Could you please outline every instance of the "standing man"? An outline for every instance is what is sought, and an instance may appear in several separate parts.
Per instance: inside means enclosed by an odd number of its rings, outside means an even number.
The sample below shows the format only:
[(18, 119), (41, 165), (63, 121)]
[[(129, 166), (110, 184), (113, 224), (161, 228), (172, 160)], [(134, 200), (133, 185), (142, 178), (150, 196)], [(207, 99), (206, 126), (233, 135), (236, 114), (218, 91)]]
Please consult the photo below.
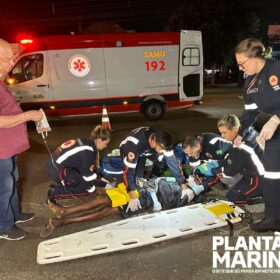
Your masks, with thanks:
[[(19, 204), (16, 187), (16, 182), (18, 178), (18, 170), (16, 164), (17, 155), (23, 152), (29, 148), (29, 144), (26, 126), (26, 121), (40, 121), (42, 117), (41, 111), (30, 110), (32, 111), (23, 112), (17, 104), (13, 94), (1, 81), (0, 84), (0, 238), (10, 240), (19, 240), (25, 237), (26, 233), (25, 231), (17, 227), (16, 224), (28, 221), (34, 218), (34, 213), (20, 213)], [(9, 70), (12, 65), (12, 60), (14, 57), (13, 51), (10, 45), (5, 41), (0, 38), (0, 78)]]

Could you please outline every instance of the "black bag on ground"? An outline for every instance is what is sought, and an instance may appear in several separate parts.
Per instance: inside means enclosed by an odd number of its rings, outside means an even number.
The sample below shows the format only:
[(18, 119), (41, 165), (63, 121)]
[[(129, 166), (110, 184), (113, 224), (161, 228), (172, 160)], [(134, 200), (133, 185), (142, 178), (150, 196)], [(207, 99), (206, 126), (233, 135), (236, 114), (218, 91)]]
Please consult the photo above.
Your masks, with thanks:
[(164, 210), (175, 208), (179, 207), (181, 198), (182, 192), (181, 186), (178, 183), (174, 182), (167, 182), (167, 181), (163, 179), (159, 181), (158, 186), (157, 196), (159, 201), (161, 204)]
[(102, 176), (106, 179), (110, 181), (112, 179), (113, 179), (118, 182), (122, 182), (123, 180), (123, 172), (125, 168), (125, 166), (121, 158), (122, 157), (114, 156), (106, 156), (102, 159), (101, 164)]

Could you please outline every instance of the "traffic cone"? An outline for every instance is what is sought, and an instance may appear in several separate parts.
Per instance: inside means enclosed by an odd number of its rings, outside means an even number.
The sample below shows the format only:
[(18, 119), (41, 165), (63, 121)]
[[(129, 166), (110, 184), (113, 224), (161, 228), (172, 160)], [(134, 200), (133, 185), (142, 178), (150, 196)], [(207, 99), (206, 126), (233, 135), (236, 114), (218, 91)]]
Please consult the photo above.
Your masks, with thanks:
[(108, 128), (109, 131), (112, 131), (110, 122), (106, 106), (104, 105), (103, 104), (102, 117), (102, 126)]

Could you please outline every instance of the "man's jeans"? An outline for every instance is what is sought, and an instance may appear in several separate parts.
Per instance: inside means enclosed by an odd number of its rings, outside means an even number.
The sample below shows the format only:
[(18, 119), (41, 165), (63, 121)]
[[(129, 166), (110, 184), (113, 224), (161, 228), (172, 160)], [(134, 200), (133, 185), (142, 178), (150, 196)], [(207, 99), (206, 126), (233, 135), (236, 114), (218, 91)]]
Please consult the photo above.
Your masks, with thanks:
[(19, 215), (19, 204), (17, 192), (16, 187), (16, 183), (18, 179), (18, 170), (16, 164), (16, 156), (10, 158), (4, 159), (0, 159), (0, 232), (5, 232), (13, 227), (16, 219)]

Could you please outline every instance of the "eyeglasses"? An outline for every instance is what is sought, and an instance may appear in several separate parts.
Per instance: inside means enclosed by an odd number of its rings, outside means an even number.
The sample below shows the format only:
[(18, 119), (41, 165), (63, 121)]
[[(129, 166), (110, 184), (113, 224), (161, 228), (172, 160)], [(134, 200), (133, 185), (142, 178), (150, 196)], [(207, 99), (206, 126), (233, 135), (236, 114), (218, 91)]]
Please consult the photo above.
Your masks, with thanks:
[(249, 59), (252, 59), (250, 57), (248, 58), (244, 61), (241, 63), (237, 63), (237, 65), (243, 69), (244, 69), (244, 65), (246, 64)]

